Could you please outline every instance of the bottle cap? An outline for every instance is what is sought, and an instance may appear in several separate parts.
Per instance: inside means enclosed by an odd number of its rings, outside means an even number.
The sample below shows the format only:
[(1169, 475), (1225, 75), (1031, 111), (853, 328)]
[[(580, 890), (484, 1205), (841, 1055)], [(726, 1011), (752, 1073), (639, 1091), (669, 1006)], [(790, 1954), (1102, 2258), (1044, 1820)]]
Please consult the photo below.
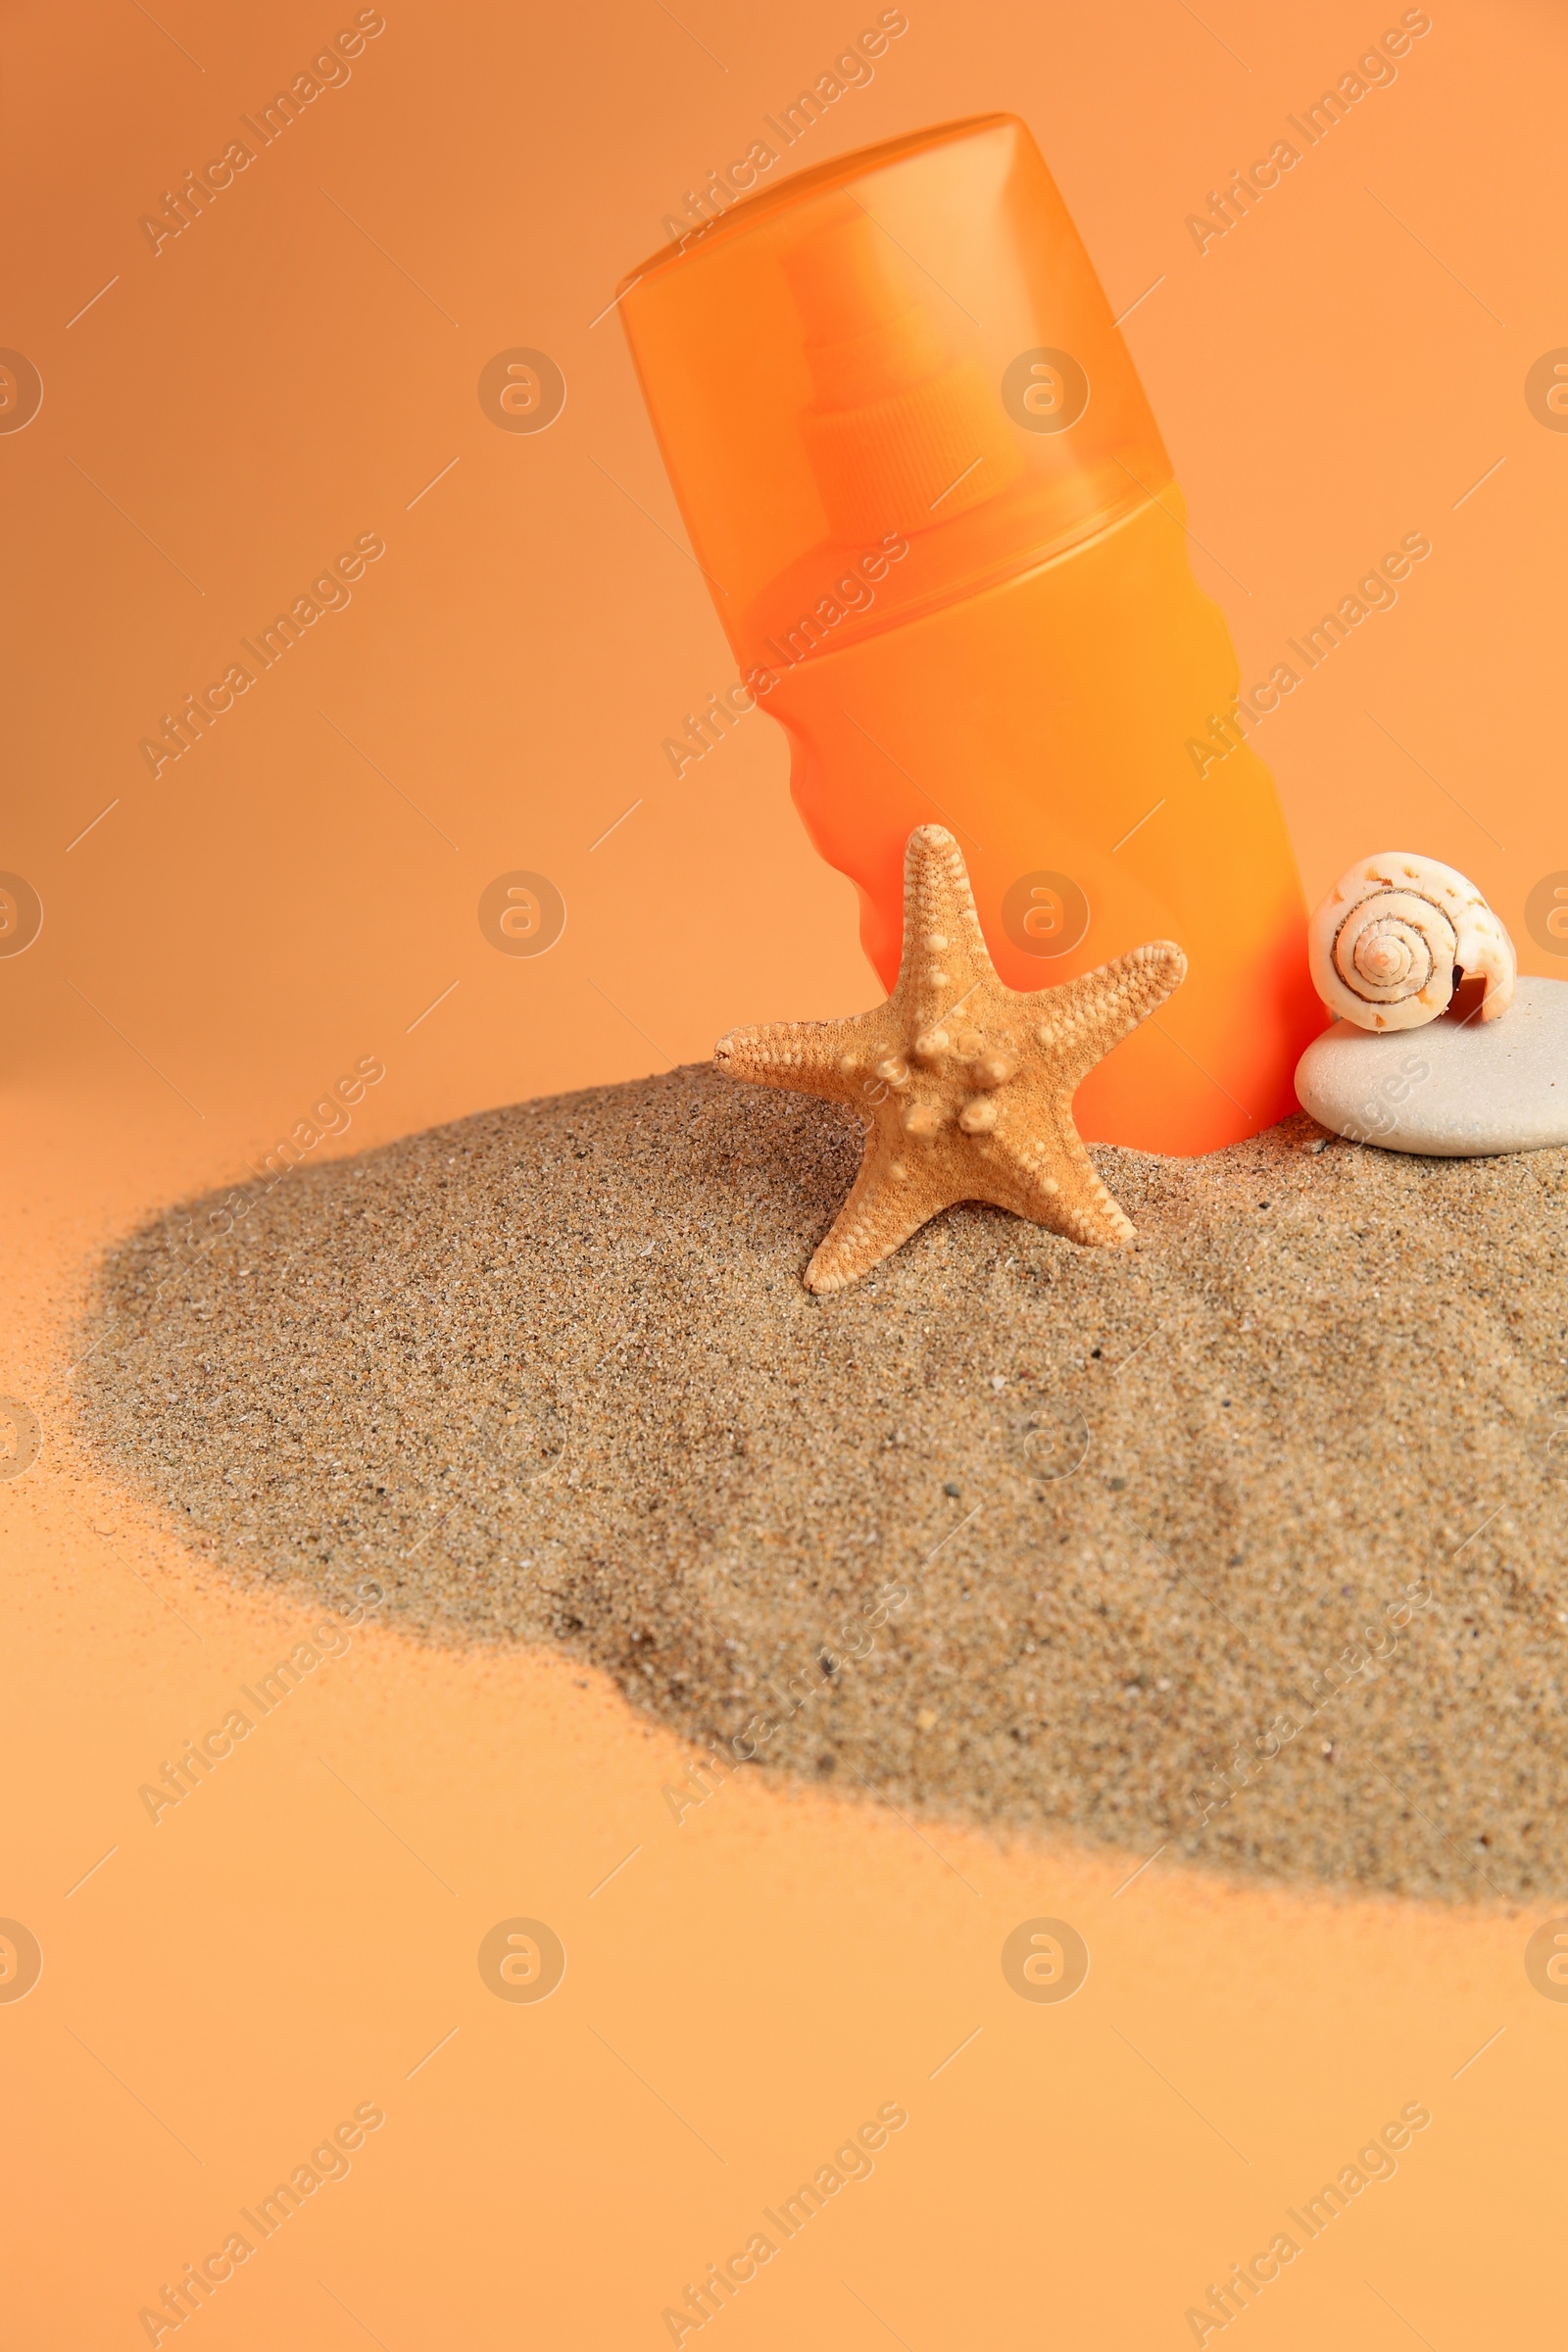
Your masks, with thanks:
[(949, 124), (861, 151), (748, 195), (628, 277), (617, 298), (656, 431), (692, 542), (744, 674), (816, 657), (1053, 559), (1135, 510), (1170, 483), (1173, 473), (1132, 362), (1076, 229), (1024, 123), (995, 114)]

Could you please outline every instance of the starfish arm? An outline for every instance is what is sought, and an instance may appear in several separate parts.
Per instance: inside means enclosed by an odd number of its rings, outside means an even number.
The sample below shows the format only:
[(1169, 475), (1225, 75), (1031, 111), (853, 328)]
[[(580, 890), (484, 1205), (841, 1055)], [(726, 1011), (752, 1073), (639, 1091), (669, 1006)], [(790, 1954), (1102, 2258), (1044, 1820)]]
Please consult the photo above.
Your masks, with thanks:
[(734, 1080), (809, 1094), (829, 1100), (846, 1101), (854, 1098), (853, 1080), (839, 1065), (854, 1049), (858, 1024), (854, 1019), (823, 1022), (782, 1022), (735, 1030), (718, 1040), (713, 1051), (716, 1069)]
[(1101, 1179), (1077, 1132), (1064, 1097), (1054, 1115), (1038, 1123), (1033, 1140), (1023, 1143), (1000, 1140), (993, 1155), (994, 1185), (982, 1196), (1083, 1246), (1122, 1247), (1136, 1239), (1136, 1230)]
[(948, 1194), (919, 1181), (915, 1173), (902, 1181), (893, 1176), (875, 1132), (869, 1138), (855, 1184), (807, 1268), (806, 1284), (813, 1293), (833, 1292), (848, 1287), (892, 1253), (943, 1208), (952, 1204)]
[(906, 850), (904, 949), (895, 998), (917, 1013), (924, 1008), (934, 1020), (958, 991), (967, 997), (978, 986), (999, 985), (984, 939), (962, 855), (951, 833), (941, 826), (929, 825), (912, 830)]
[(1181, 984), (1188, 966), (1184, 953), (1170, 941), (1149, 943), (1072, 981), (1024, 1001), (1031, 1013), (1039, 1009), (1034, 1031), (1037, 1042), (1052, 1052), (1063, 1085), (1071, 1090), (1121, 1041), (1143, 1022)]

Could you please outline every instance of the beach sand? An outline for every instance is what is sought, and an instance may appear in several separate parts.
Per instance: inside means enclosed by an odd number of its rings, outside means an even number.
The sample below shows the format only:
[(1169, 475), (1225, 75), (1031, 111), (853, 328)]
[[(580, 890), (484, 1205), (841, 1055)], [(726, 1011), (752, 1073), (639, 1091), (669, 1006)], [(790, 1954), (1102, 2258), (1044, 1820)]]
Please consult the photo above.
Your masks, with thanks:
[(553, 1642), (610, 1671), (632, 1700), (711, 1752), (671, 1810), (735, 1770), (777, 1769), (934, 1819), (953, 1814), (1010, 1838), (1054, 1830), (1164, 1862), (1453, 1900), (1543, 1899), (1568, 1888), (1568, 1736), (1561, 1688), (1568, 1643), (1568, 1152), (1446, 1162), (1328, 1144), (1302, 1119), (1197, 1162), (1096, 1148), (1099, 1170), (1141, 1230), (1133, 1250), (1089, 1250), (983, 1206), (944, 1215), (859, 1287), (817, 1300), (799, 1279), (857, 1165), (854, 1122), (817, 1101), (736, 1087), (703, 1067), (489, 1112), (249, 1191), (246, 1214), (198, 1200), (131, 1238), (107, 1258), (78, 1379), (79, 1437), (113, 1475), (174, 1515), (188, 1541), (242, 1583), (314, 1587), (339, 1600), (373, 1579), (395, 1623), (444, 1642)]

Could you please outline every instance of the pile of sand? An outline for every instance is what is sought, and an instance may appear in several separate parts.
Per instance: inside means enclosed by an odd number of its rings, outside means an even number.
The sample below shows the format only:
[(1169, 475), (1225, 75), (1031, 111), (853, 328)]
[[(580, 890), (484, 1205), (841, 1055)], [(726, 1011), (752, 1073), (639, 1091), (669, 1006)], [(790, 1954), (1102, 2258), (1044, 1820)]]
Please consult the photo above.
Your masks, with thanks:
[(813, 1101), (733, 1087), (701, 1068), (494, 1112), (288, 1178), (225, 1233), (201, 1202), (131, 1239), (109, 1259), (80, 1384), (86, 1438), (239, 1574), (316, 1586), (335, 1596), (373, 1577), (406, 1626), (444, 1640), (551, 1640), (610, 1670), (635, 1703), (724, 1753), (995, 1826), (1063, 1829), (1145, 1855), (1447, 1897), (1554, 1896), (1568, 1886), (1568, 1739), (1560, 1689), (1568, 1628), (1563, 1501), (1568, 1497), (1568, 1153), (1465, 1162), (1301, 1146), (1303, 1121), (1195, 1163), (1098, 1150), (1100, 1171), (1142, 1231), (1133, 1252), (1091, 1251), (985, 1207), (952, 1211), (860, 1287), (818, 1301), (799, 1277), (855, 1170), (858, 1136), (845, 1114)]

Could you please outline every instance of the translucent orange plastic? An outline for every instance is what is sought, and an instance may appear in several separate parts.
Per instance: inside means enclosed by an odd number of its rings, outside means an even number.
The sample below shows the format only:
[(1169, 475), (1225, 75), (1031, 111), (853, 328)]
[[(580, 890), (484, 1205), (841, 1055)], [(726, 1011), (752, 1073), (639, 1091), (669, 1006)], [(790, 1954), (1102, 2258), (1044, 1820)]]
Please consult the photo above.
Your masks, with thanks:
[(1169, 1004), (1090, 1075), (1075, 1113), (1086, 1136), (1170, 1153), (1198, 1153), (1252, 1133), (1294, 1109), (1294, 1063), (1326, 1019), (1307, 979), (1301, 890), (1272, 780), (1234, 720), (1239, 670), (1223, 615), (1191, 577), (1181, 495), (1136, 372), (1075, 228), (1027, 128), (1013, 117), (992, 115), (865, 150), (740, 201), (700, 235), (657, 256), (622, 286), (620, 310), (675, 492), (747, 686), (790, 732), (795, 801), (819, 851), (859, 889), (862, 944), (889, 988), (901, 956), (903, 846), (914, 824), (944, 821), (961, 842), (996, 968), (1015, 988), (1047, 987), (1157, 936), (1187, 951), (1190, 977)]

